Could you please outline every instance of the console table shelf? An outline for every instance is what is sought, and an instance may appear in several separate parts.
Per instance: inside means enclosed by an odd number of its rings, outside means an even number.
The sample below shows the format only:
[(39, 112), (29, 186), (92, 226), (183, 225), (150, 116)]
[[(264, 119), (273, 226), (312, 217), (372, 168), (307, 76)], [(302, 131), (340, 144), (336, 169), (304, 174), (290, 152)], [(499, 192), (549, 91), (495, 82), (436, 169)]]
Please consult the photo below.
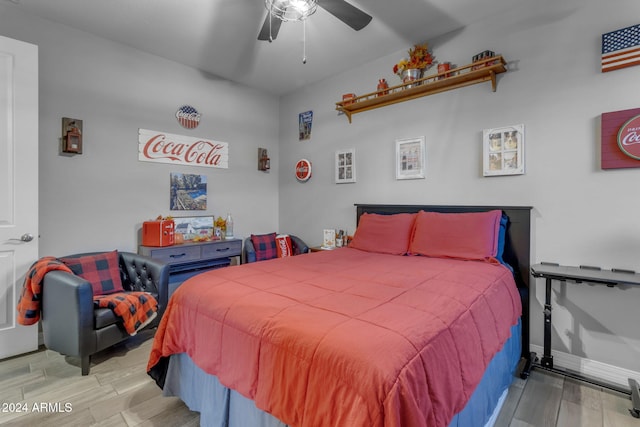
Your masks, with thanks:
[(202, 242), (191, 242), (162, 247), (139, 246), (138, 253), (164, 262), (169, 264), (169, 280), (170, 294), (186, 279), (201, 272), (212, 269), (229, 266), (233, 257), (240, 257), (242, 250), (242, 239), (230, 239)]
[[(564, 266), (553, 263), (542, 263), (531, 266), (531, 273), (534, 278), (545, 278), (544, 332), (544, 345), (543, 354), (539, 365), (531, 365), (567, 376), (575, 379), (584, 381), (631, 395), (632, 407), (629, 411), (633, 417), (640, 418), (640, 387), (635, 379), (628, 378), (629, 390), (584, 376), (584, 375), (566, 370), (555, 368), (551, 351), (551, 315), (552, 311), (551, 300), (551, 293), (552, 281), (571, 282), (578, 284), (586, 283), (610, 287), (621, 286), (640, 286), (640, 274), (633, 271), (616, 269), (610, 270), (603, 270), (597, 267), (582, 266), (578, 267)], [(537, 356), (533, 351), (528, 359), (531, 363), (537, 360)], [(526, 367), (521, 376), (525, 379), (528, 375), (528, 371)]]
[(384, 89), (387, 94), (382, 94), (378, 91), (374, 92), (336, 103), (336, 110), (343, 112), (351, 123), (353, 114), (386, 106), (401, 102), (484, 82), (491, 81), (493, 91), (495, 92), (497, 87), (496, 75), (507, 71), (506, 62), (502, 56), (496, 56), (478, 62), (424, 77), (420, 79)]

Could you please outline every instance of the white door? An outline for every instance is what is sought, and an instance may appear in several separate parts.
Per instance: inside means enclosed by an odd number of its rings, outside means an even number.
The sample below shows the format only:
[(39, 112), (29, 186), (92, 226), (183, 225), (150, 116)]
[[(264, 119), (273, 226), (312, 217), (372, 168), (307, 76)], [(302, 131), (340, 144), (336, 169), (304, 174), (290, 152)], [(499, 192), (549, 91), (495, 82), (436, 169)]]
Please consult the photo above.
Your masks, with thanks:
[(38, 55), (37, 46), (0, 36), (0, 359), (38, 349), (38, 326), (20, 326), (16, 320), (16, 306), (27, 270), (38, 257)]

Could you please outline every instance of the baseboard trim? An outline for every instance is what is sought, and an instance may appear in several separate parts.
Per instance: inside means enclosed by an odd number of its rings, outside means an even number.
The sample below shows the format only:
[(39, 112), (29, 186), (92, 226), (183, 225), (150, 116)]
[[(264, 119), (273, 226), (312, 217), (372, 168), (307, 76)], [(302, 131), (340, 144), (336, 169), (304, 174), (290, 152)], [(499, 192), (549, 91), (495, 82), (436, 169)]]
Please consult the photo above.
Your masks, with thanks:
[[(640, 381), (640, 372), (634, 371), (608, 364), (588, 359), (565, 353), (552, 350), (553, 361), (554, 367), (562, 368), (576, 372), (580, 374), (620, 386), (620, 387), (629, 388), (628, 378), (633, 378)], [(543, 353), (543, 347), (531, 344), (530, 348), (540, 358)]]

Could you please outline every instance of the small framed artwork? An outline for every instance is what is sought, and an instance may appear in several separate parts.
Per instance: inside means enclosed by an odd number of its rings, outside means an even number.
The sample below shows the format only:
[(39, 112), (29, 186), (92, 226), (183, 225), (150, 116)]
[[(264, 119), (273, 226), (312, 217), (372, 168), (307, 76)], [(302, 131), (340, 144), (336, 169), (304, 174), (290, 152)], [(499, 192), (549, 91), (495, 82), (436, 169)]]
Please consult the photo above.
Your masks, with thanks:
[(307, 111), (299, 114), (299, 141), (308, 140), (311, 138), (311, 132), (313, 117), (313, 111)]
[(352, 183), (356, 182), (355, 150), (356, 149), (349, 149), (347, 150), (342, 150), (336, 151), (335, 160), (335, 181), (337, 184), (346, 183)]
[(524, 174), (524, 124), (483, 130), (483, 176), (517, 175)]
[(336, 234), (335, 229), (324, 229), (323, 232), (323, 241), (322, 248), (327, 249), (332, 248), (330, 249), (335, 248), (336, 244)]
[(179, 241), (186, 242), (196, 240), (210, 240), (214, 235), (214, 216), (194, 216), (190, 217), (172, 217), (175, 225), (175, 234)]
[(424, 135), (423, 137), (396, 140), (396, 179), (400, 180), (409, 179), (424, 179), (426, 175), (426, 163), (425, 140)]
[(170, 210), (206, 210), (207, 204), (207, 176), (203, 175), (175, 173), (170, 173)]

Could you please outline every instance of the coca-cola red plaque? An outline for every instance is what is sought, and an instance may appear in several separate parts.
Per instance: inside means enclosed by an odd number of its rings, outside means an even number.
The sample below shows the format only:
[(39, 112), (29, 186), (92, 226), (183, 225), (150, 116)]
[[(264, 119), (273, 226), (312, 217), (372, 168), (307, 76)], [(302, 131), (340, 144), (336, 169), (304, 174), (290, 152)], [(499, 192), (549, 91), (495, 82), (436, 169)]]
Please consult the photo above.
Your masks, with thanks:
[(622, 152), (628, 156), (637, 160), (640, 160), (640, 115), (638, 115), (626, 122), (619, 130), (617, 138), (618, 145)]
[(220, 168), (228, 168), (228, 143), (216, 141), (201, 138), (178, 135), (157, 131), (143, 129), (139, 129), (139, 160), (142, 161), (185, 165)]
[(603, 113), (601, 117), (601, 169), (628, 168), (635, 168), (640, 167), (640, 108)]
[(307, 181), (311, 176), (311, 162), (305, 159), (301, 159), (296, 163), (295, 171), (296, 177), (298, 181), (303, 182)]

